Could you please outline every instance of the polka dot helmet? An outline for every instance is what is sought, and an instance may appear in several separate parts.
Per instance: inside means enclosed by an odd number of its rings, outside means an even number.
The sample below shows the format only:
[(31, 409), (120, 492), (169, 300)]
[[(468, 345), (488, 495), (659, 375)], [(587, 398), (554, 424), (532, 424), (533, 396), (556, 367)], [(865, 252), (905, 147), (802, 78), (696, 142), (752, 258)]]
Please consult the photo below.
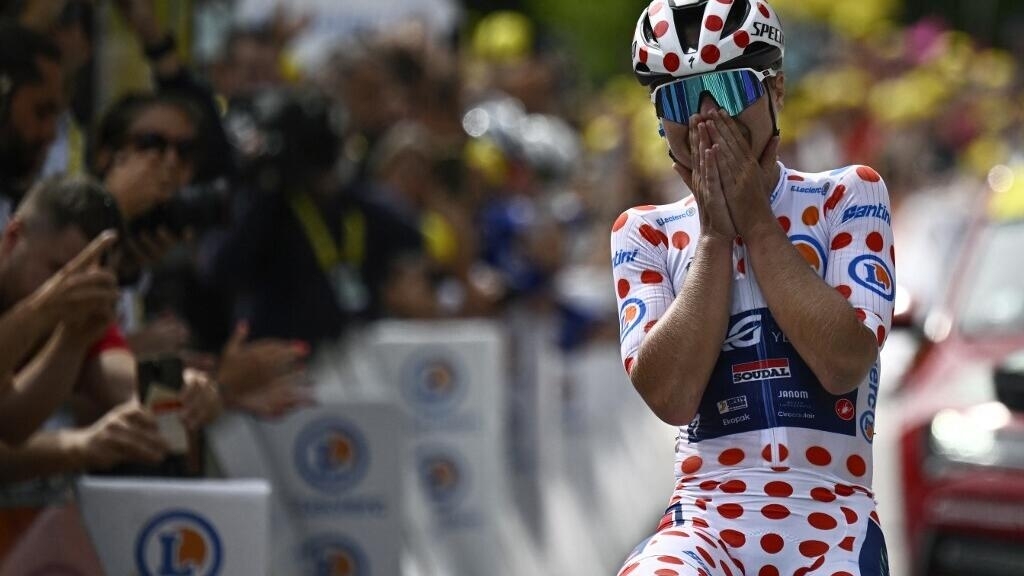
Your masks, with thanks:
[(781, 66), (784, 50), (784, 37), (780, 21), (775, 11), (762, 0), (654, 0), (643, 12), (637, 24), (632, 45), (633, 70), (640, 83), (646, 86), (656, 85), (678, 78), (719, 70), (751, 68), (761, 71)]

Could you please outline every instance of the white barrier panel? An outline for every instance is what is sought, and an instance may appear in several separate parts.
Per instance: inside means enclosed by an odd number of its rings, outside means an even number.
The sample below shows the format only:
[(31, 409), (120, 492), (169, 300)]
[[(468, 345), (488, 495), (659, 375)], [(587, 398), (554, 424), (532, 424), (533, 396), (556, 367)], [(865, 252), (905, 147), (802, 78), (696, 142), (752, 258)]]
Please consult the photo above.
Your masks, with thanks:
[(394, 407), (379, 403), (353, 403), (337, 406), (323, 406), (299, 411), (278, 422), (260, 423), (257, 428), (275, 478), (277, 492), (299, 535), (292, 558), (296, 563), (294, 574), (343, 574), (355, 576), (387, 576), (399, 574), (401, 543), (401, 485), (399, 463), (401, 416)]
[(505, 480), (508, 471), (504, 405), (505, 367), (505, 345), (499, 329), (490, 322), (467, 321), (428, 323), (385, 322), (374, 327), (370, 340), (382, 379), (407, 416), (406, 472), (407, 521), (427, 546), (440, 550), (446, 572), (459, 575), (536, 573), (535, 555), (522, 530), (518, 512), (512, 508)]
[(114, 479), (84, 477), (78, 484), (80, 506), (85, 523), (107, 574), (153, 576), (186, 574), (190, 576), (255, 576), (268, 574), (269, 510), (270, 488), (266, 482), (257, 480), (246, 481)]

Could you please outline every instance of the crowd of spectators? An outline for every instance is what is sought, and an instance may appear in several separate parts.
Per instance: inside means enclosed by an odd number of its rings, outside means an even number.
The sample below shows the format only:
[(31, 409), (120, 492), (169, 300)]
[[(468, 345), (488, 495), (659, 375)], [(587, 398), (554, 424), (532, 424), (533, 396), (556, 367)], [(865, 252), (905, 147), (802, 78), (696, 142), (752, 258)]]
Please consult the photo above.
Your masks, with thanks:
[[(646, 95), (628, 78), (589, 88), (565, 50), (516, 13), (494, 13), (460, 37), (439, 36), (414, 22), (344, 39), (316, 69), (298, 73), (289, 64), (289, 42), (303, 27), (283, 14), (260, 26), (234, 28), (216, 60), (187, 67), (174, 35), (157, 19), (152, 0), (120, 0), (114, 4), (150, 65), (154, 91), (123, 94), (103, 107), (91, 105), (94, 3), (78, 0), (4, 1), (0, 33), (0, 555), (41, 507), (68, 497), (67, 477), (83, 472), (206, 475), (201, 430), (228, 409), (271, 418), (313, 401), (305, 365), (313, 355), (343, 343), (376, 319), (502, 318), (516, 310), (553, 319), (553, 346), (567, 352), (617, 333), (607, 240), (608, 226), (629, 206), (670, 202), (686, 192), (674, 178)], [(852, 163), (870, 163), (885, 174), (896, 206), (917, 191), (968, 178), (981, 188), (988, 167), (1008, 161), (1019, 137), (1021, 92), (1013, 58), (925, 21), (887, 39), (831, 37), (793, 78), (783, 114), (784, 158), (803, 169)], [(147, 361), (179, 358), (181, 418), (188, 432), (188, 451), (172, 450), (140, 386), (140, 369)]]

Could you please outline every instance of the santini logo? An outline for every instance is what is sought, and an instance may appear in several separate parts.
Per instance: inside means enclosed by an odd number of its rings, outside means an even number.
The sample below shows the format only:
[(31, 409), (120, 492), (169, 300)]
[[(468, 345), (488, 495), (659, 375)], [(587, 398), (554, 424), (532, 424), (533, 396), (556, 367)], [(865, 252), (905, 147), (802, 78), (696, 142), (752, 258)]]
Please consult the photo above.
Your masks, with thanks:
[(746, 348), (756, 345), (761, 339), (761, 325), (762, 318), (760, 314), (756, 314), (748, 316), (737, 322), (731, 327), (722, 347), (722, 351), (731, 351), (740, 348)]
[(737, 383), (778, 378), (789, 378), (791, 375), (788, 359), (783, 358), (779, 359), (772, 359), (732, 365), (733, 382)]
[(851, 220), (866, 217), (874, 217), (882, 220), (891, 225), (891, 216), (887, 207), (883, 202), (876, 205), (857, 205), (847, 208), (843, 213), (842, 222), (845, 223)]
[(638, 249), (631, 250), (633, 251), (619, 250), (613, 255), (612, 262), (613, 268), (617, 268), (619, 265), (633, 262), (636, 258), (638, 254)]

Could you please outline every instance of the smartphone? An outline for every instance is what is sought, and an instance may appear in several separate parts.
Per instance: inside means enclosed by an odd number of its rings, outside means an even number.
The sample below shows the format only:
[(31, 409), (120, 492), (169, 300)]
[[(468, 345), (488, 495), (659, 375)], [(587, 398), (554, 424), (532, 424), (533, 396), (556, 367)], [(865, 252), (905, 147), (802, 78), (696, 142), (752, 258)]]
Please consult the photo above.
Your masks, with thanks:
[(188, 434), (180, 417), (183, 407), (180, 398), (180, 394), (184, 386), (184, 364), (179, 356), (162, 356), (157, 358), (141, 359), (137, 362), (139, 396), (144, 406), (154, 414), (161, 434), (169, 445), (172, 453), (182, 454), (188, 452)]

